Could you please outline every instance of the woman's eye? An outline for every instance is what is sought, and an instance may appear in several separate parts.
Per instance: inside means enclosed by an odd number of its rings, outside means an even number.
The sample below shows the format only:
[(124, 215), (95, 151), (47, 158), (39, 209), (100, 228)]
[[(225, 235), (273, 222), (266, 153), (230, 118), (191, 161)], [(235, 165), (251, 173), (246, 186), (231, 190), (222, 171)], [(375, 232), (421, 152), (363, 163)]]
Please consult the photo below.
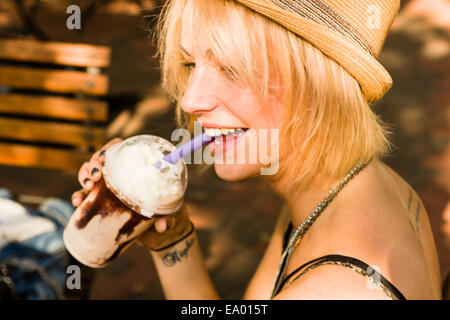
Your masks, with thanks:
[(184, 65), (183, 66), (189, 70), (190, 71), (194, 69), (196, 65), (194, 62), (186, 62), (182, 64)]

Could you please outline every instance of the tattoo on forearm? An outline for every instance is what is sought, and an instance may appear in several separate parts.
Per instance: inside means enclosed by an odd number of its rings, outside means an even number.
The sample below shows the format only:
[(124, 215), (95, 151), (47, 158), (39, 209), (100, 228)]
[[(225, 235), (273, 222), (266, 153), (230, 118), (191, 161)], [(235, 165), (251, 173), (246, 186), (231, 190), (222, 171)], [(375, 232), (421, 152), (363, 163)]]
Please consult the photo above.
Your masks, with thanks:
[(186, 245), (184, 249), (180, 250), (176, 249), (164, 255), (162, 259), (165, 266), (171, 267), (172, 266), (178, 262), (180, 262), (183, 258), (187, 258), (189, 250), (192, 246), (194, 242), (194, 239), (189, 239), (186, 241)]

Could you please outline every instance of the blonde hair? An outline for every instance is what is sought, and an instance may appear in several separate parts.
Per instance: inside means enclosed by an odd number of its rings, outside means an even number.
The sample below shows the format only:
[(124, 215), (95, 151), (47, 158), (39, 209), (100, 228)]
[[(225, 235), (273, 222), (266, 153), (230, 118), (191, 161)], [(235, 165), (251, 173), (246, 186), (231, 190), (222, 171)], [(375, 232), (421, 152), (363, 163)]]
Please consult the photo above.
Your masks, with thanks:
[[(280, 129), (280, 137), (288, 137), (280, 141), (281, 150), (293, 150), (280, 155), (280, 174), (289, 170), (296, 176), (289, 188), (296, 189), (310, 183), (319, 174), (334, 180), (340, 178), (360, 160), (367, 161), (375, 157), (384, 156), (390, 149), (390, 144), (387, 138), (389, 131), (387, 124), (383, 123), (371, 109), (357, 81), (339, 65), (305, 40), (267, 18), (232, 0), (171, 0), (164, 7), (158, 22), (158, 51), (161, 58), (163, 87), (170, 97), (179, 103), (183, 97), (189, 75), (189, 71), (182, 64), (181, 42), (182, 14), (190, 14), (197, 34), (207, 41), (214, 56), (235, 80), (249, 86), (265, 98), (269, 98), (273, 90), (273, 75), (277, 75), (277, 81), (283, 85), (283, 125)], [(178, 103), (176, 112), (178, 124), (192, 131), (195, 117), (183, 112)]]

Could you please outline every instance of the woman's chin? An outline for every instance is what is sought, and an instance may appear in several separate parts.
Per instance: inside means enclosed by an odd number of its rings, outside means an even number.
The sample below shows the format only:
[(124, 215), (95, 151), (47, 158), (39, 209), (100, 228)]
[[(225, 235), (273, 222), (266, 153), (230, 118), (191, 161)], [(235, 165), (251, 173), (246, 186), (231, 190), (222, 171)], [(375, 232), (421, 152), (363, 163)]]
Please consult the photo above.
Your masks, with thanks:
[(232, 182), (241, 180), (259, 175), (260, 169), (260, 165), (252, 164), (254, 165), (246, 164), (221, 164), (215, 163), (214, 166), (217, 176), (223, 180)]

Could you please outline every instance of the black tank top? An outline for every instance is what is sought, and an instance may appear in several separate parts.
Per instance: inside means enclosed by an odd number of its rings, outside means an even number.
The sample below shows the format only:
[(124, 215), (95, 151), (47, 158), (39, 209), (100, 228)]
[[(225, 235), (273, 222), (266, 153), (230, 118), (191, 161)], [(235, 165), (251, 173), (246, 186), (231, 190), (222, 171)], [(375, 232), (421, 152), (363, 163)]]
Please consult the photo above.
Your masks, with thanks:
[[(349, 268), (356, 272), (373, 280), (377, 286), (384, 290), (384, 291), (391, 299), (398, 300), (406, 300), (402, 293), (390, 282), (376, 270), (367, 264), (357, 259), (351, 257), (340, 255), (327, 255), (322, 257), (309, 261), (296, 269), (283, 279), (279, 288), (275, 295), (279, 293), (288, 281), (292, 282), (311, 270), (319, 266), (329, 264), (338, 265)], [(283, 242), (283, 252), (286, 247), (293, 227), (291, 222), (284, 235)]]

